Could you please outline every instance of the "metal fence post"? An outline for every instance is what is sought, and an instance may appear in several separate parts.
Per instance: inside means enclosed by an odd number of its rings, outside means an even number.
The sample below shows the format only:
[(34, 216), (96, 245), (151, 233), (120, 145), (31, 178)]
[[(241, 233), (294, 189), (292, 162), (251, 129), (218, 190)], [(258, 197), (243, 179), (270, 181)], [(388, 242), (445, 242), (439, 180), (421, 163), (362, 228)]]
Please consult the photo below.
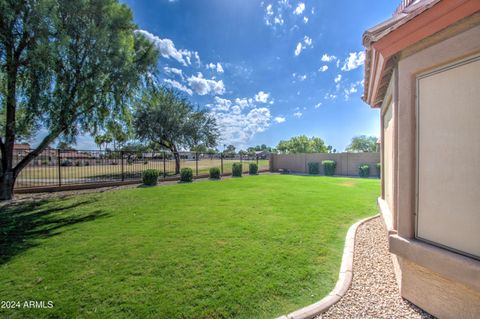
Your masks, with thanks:
[(125, 180), (124, 167), (124, 152), (122, 151), (120, 151), (121, 161), (121, 180), (123, 181)]
[(196, 165), (196, 175), (198, 178), (198, 152), (195, 153)]
[(223, 158), (223, 153), (220, 153), (221, 163), (221, 173), (223, 176), (224, 171)]
[(166, 176), (166, 154), (164, 150), (163, 152), (163, 177), (165, 180)]
[(61, 183), (61, 160), (60, 155), (61, 157), (61, 153), (60, 149), (57, 149), (58, 168), (58, 184), (60, 188), (62, 184)]

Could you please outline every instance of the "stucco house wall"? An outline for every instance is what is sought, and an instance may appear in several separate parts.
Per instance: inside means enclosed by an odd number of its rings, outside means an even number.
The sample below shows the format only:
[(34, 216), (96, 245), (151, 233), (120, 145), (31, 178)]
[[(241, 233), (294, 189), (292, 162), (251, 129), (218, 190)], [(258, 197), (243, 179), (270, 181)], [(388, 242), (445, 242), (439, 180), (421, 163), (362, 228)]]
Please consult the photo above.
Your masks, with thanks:
[[(480, 69), (476, 61), (480, 55), (480, 19), (477, 7), (471, 7), (475, 13), (454, 23), (449, 26), (402, 49), (389, 60), (388, 85), (380, 105), (375, 102), (378, 98), (367, 100), (373, 107), (381, 107), (381, 126), (383, 175), (382, 186), (382, 195), (378, 202), (388, 231), (390, 250), (402, 296), (438, 318), (480, 318), (480, 188)], [(366, 86), (367, 95), (375, 90)]]

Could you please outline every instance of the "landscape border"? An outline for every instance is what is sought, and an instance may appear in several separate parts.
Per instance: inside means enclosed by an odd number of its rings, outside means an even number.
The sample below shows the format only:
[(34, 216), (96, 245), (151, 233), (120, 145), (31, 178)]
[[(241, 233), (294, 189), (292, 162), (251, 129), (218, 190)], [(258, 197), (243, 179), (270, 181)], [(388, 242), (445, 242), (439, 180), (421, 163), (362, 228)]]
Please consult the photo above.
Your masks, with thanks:
[(376, 215), (363, 219), (353, 224), (349, 229), (346, 236), (344, 250), (340, 269), (338, 279), (334, 288), (329, 294), (319, 301), (285, 315), (275, 318), (278, 319), (310, 319), (315, 317), (322, 313), (326, 312), (329, 308), (338, 302), (345, 295), (351, 284), (353, 277), (353, 262), (355, 243), (355, 238), (358, 227), (366, 222), (371, 220), (380, 216), (380, 214), (376, 214)]

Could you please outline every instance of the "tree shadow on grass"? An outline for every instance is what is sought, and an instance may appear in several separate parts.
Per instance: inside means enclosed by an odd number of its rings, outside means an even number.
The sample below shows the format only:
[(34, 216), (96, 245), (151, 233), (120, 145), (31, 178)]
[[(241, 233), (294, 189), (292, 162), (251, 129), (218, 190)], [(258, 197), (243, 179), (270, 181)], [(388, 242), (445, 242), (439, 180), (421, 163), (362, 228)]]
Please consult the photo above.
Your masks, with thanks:
[(42, 239), (58, 235), (67, 230), (69, 226), (98, 219), (110, 215), (99, 210), (72, 211), (76, 208), (93, 203), (95, 200), (88, 200), (71, 203), (66, 203), (62, 201), (44, 200), (39, 201), (32, 201), (13, 204), (6, 206), (0, 208), (0, 265), (4, 264), (16, 255), (28, 249), (38, 245), (37, 239)]

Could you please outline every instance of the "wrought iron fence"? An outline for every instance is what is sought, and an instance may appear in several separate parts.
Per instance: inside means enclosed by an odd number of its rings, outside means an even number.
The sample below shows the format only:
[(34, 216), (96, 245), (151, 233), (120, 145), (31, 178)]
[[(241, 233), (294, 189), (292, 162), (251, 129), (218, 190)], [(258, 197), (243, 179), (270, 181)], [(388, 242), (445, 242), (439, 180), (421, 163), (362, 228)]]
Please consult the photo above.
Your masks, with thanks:
[[(48, 148), (44, 151), (25, 167), (20, 173), (16, 181), (15, 188), (57, 187), (90, 183), (97, 184), (116, 182), (141, 180), (142, 174), (146, 169), (155, 169), (159, 171), (162, 179), (173, 179), (177, 177), (175, 157), (173, 153), (165, 151), (145, 152), (82, 150), (64, 150)], [(233, 162), (242, 162), (244, 172), (248, 172), (248, 164), (253, 162), (258, 164), (259, 171), (266, 171), (270, 169), (269, 154), (242, 155), (238, 154), (227, 156), (221, 153), (213, 154), (186, 152), (179, 152), (180, 162), (180, 168), (189, 167), (193, 170), (194, 176), (199, 177), (207, 176), (211, 167), (218, 167), (223, 174), (231, 174)], [(15, 164), (23, 159), (31, 150), (15, 150), (14, 159)]]

